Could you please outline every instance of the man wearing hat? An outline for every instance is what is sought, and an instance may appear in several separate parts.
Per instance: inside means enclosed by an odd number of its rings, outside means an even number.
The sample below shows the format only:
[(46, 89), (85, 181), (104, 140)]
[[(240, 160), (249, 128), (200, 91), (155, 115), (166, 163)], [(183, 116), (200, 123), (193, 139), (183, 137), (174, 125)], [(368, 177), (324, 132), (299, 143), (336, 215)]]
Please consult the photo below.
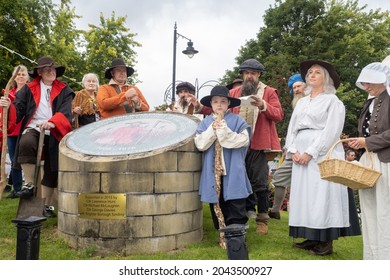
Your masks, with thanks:
[[(246, 209), (246, 199), (252, 191), (250, 183), (246, 173), (244, 162), (245, 156), (249, 145), (251, 130), (247, 123), (239, 116), (230, 112), (229, 109), (240, 105), (241, 101), (236, 98), (230, 97), (228, 89), (223, 86), (215, 86), (211, 91), (210, 95), (206, 96), (201, 99), (201, 104), (212, 109), (213, 113), (201, 121), (196, 131), (195, 144), (199, 150), (204, 152), (202, 171), (199, 190), (202, 202), (210, 203), (210, 206), (219, 203), (226, 226), (236, 224), (245, 225), (248, 220)], [(220, 177), (221, 193), (219, 198), (216, 190), (217, 188), (216, 175)], [(216, 228), (220, 227), (212, 209), (214, 224)], [(220, 158), (216, 158), (216, 152), (220, 151)], [(219, 175), (217, 168), (221, 171)]]
[(127, 78), (134, 73), (134, 69), (131, 67), (126, 65), (122, 58), (117, 58), (112, 61), (111, 66), (106, 69), (105, 74), (105, 78), (109, 79), (109, 83), (101, 86), (99, 88), (96, 99), (100, 110), (101, 119), (103, 119), (114, 116), (143, 111), (149, 111), (149, 105), (140, 90), (135, 86), (127, 84)]
[(255, 59), (249, 59), (240, 64), (239, 71), (243, 76), (243, 84), (239, 87), (235, 88), (230, 91), (230, 96), (237, 98), (245, 98), (251, 101), (249, 106), (243, 106), (231, 109), (233, 113), (240, 114), (252, 128), (253, 132), (249, 151), (246, 157), (246, 168), (252, 187), (253, 193), (247, 200), (247, 210), (249, 216), (256, 215), (256, 202), (257, 204), (257, 212), (256, 221), (257, 225), (256, 232), (264, 235), (268, 233), (268, 219), (269, 221), (268, 208), (270, 207), (268, 185), (269, 170), (267, 156), (267, 152), (281, 150), (280, 143), (276, 128), (276, 122), (282, 121), (283, 113), (278, 97), (278, 93), (276, 89), (270, 87), (259, 81), (262, 72), (265, 70), (263, 65)]
[(174, 112), (179, 112), (185, 114), (190, 114), (190, 115), (199, 113), (199, 112), (202, 107), (202, 106), (199, 102), (195, 96), (195, 88), (191, 83), (187, 82), (180, 82), (176, 87), (176, 94), (178, 95), (178, 99), (174, 102), (176, 103), (170, 105), (168, 108)]
[(46, 56), (39, 59), (37, 65), (30, 74), (33, 79), (33, 81), (24, 86), (18, 93), (13, 103), (2, 99), (0, 106), (10, 106), (10, 115), (16, 114), (16, 123), (22, 122), (15, 153), (15, 165), (21, 165), (25, 175), (25, 182), (27, 183), (17, 195), (23, 198), (32, 197), (36, 188), (33, 184), (37, 157), (38, 141), (41, 129), (45, 129), (45, 136), (43, 150), (44, 160), (44, 175), (42, 181), (42, 198), (44, 198), (45, 206), (43, 213), (46, 217), (55, 217), (54, 206), (56, 202), (55, 192), (58, 182), (58, 157), (59, 143), (64, 136), (72, 130), (71, 124), (72, 116), (71, 104), (75, 95), (72, 89), (67, 85), (57, 79), (63, 75), (65, 71), (65, 67), (56, 65), (51, 57)]
[[(275, 187), (274, 194), (274, 203), (269, 213), (270, 218), (280, 219), (280, 209), (283, 203), (285, 196), (285, 190), (291, 183), (292, 162), (291, 158), (285, 158), (281, 165), (276, 170), (272, 177), (272, 183)], [(296, 104), (299, 99), (303, 97), (306, 85), (302, 78), (301, 74), (295, 74), (290, 77), (288, 81), (288, 87), (290, 90), (290, 94), (294, 95), (292, 102), (292, 108), (294, 109)]]
[(225, 86), (229, 89), (230, 90), (237, 87), (241, 86), (243, 82), (243, 80), (239, 78), (235, 79), (234, 78), (233, 82)]

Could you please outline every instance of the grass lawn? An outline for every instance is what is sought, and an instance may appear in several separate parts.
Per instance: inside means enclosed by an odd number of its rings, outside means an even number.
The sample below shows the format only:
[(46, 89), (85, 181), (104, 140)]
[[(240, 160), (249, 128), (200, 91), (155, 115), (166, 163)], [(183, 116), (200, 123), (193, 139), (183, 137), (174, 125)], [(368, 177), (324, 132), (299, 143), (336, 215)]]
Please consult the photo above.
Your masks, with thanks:
[[(49, 219), (42, 223), (40, 245), (40, 260), (47, 260), (161, 260), (226, 260), (227, 256), (226, 251), (220, 248), (217, 243), (218, 239), (218, 233), (213, 227), (208, 205), (204, 205), (203, 217), (204, 237), (202, 242), (190, 245), (183, 249), (165, 253), (147, 254), (127, 256), (116, 254), (103, 257), (98, 255), (93, 247), (77, 251), (71, 248), (57, 236), (57, 218)], [(362, 236), (342, 238), (334, 242), (334, 253), (330, 256), (321, 257), (310, 255), (308, 251), (297, 249), (292, 247), (292, 243), (303, 241), (299, 239), (294, 240), (288, 236), (288, 212), (281, 212), (281, 220), (271, 219), (269, 225), (269, 233), (265, 236), (260, 236), (255, 233), (256, 225), (254, 220), (249, 220), (249, 229), (246, 236), (250, 260), (362, 260)], [(18, 199), (5, 199), (5, 196), (9, 193), (5, 193), (0, 201), (0, 260), (15, 260), (16, 252), (16, 235), (17, 231), (16, 226), (12, 221), (15, 217), (18, 205)]]

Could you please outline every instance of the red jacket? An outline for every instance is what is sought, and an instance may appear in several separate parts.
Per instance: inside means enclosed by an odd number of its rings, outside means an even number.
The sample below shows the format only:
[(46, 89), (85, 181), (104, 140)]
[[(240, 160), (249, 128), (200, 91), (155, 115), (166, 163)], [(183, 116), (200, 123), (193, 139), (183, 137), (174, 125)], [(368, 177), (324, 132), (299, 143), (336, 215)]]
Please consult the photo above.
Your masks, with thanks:
[[(282, 120), (284, 114), (280, 102), (278, 98), (278, 94), (277, 90), (271, 87), (266, 86), (264, 90), (263, 100), (266, 104), (266, 111), (259, 112), (254, 133), (251, 139), (251, 144), (250, 148), (253, 150), (281, 150), (281, 147), (279, 139), (276, 128), (276, 123)], [(241, 86), (230, 90), (230, 96), (237, 98), (241, 97)], [(239, 114), (240, 110), (240, 107), (236, 107), (231, 109), (234, 114)]]

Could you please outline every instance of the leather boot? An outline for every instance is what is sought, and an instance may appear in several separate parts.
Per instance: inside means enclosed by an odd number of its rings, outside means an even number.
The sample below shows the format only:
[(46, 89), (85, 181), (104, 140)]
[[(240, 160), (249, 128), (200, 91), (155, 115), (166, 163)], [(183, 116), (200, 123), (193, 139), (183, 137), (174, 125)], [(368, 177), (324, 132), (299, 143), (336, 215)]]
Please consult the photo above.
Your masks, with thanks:
[(320, 242), (310, 250), (310, 253), (314, 255), (322, 256), (329, 255), (333, 253), (333, 243), (332, 241), (329, 241), (325, 242)]
[(269, 217), (268, 213), (260, 213), (257, 215), (256, 222), (257, 226), (256, 231), (259, 235), (267, 235), (268, 233), (268, 221), (270, 217)]
[(293, 247), (306, 250), (310, 250), (316, 246), (317, 244), (318, 246), (319, 241), (310, 240), (306, 240), (304, 241), (299, 243), (295, 243), (294, 242)]

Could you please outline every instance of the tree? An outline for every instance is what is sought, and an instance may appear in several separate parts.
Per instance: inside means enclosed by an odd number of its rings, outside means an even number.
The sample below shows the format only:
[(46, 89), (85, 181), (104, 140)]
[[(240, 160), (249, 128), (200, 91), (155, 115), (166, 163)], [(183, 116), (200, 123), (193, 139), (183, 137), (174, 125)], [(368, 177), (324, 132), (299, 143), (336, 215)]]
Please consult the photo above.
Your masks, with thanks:
[[(134, 50), (135, 47), (139, 47), (142, 45), (133, 39), (138, 34), (130, 33), (130, 30), (124, 26), (127, 17), (121, 17), (115, 18), (115, 14), (113, 11), (111, 18), (105, 20), (102, 14), (100, 16), (100, 25), (96, 26), (91, 24), (89, 25), (90, 29), (85, 34), (86, 45), (85, 47), (86, 67), (89, 71), (94, 72), (98, 75), (101, 81), (104, 81), (104, 70), (102, 66), (106, 67), (109, 66), (114, 58), (122, 58), (128, 65), (133, 66), (136, 62), (136, 53)], [(133, 75), (131, 78), (133, 81), (136, 75)]]
[(33, 60), (37, 59), (36, 54), (39, 49), (39, 45), (40, 38), (44, 37), (48, 32), (50, 24), (50, 12), (52, 8), (51, 2), (44, 0), (2, 0), (0, 4), (0, 40), (2, 47), (0, 49), (0, 65), (2, 65), (0, 72), (0, 82), (3, 89), (11, 75), (14, 66), (21, 64), (25, 64), (28, 68), (34, 64), (16, 54), (17, 53)]
[(82, 77), (86, 71), (85, 65), (82, 61), (82, 56), (79, 50), (82, 31), (76, 29), (74, 20), (81, 17), (75, 14), (75, 8), (70, 8), (70, 0), (61, 0), (60, 6), (58, 10), (52, 9), (52, 16), (54, 24), (51, 26), (49, 35), (42, 43), (41, 51), (39, 56), (50, 55), (54, 59), (56, 63), (66, 67), (66, 71), (64, 76), (62, 79), (66, 82), (75, 90), (81, 87), (76, 81), (80, 82)]
[[(356, 88), (355, 83), (361, 69), (366, 65), (375, 61), (380, 61), (390, 53), (386, 46), (390, 46), (390, 21), (389, 12), (373, 11), (365, 11), (365, 6), (359, 7), (358, 0), (275, 0), (275, 5), (267, 10), (264, 16), (264, 27), (260, 28), (257, 38), (249, 41), (240, 50), (236, 60), (238, 65), (248, 58), (256, 58), (264, 64), (266, 71), (261, 79), (266, 83), (278, 89), (279, 95), (285, 114), (285, 120), (277, 125), (279, 137), (286, 137), (288, 122), (291, 115), (290, 97), (287, 87), (287, 80), (291, 75), (299, 72), (299, 63), (308, 59), (318, 59), (330, 61), (335, 67), (342, 80), (342, 84), (337, 93), (340, 99), (344, 102), (347, 111), (344, 132), (349, 135), (355, 135), (358, 114), (368, 94)], [(237, 67), (233, 70), (227, 71), (223, 79), (225, 81), (231, 80), (237, 72)]]

